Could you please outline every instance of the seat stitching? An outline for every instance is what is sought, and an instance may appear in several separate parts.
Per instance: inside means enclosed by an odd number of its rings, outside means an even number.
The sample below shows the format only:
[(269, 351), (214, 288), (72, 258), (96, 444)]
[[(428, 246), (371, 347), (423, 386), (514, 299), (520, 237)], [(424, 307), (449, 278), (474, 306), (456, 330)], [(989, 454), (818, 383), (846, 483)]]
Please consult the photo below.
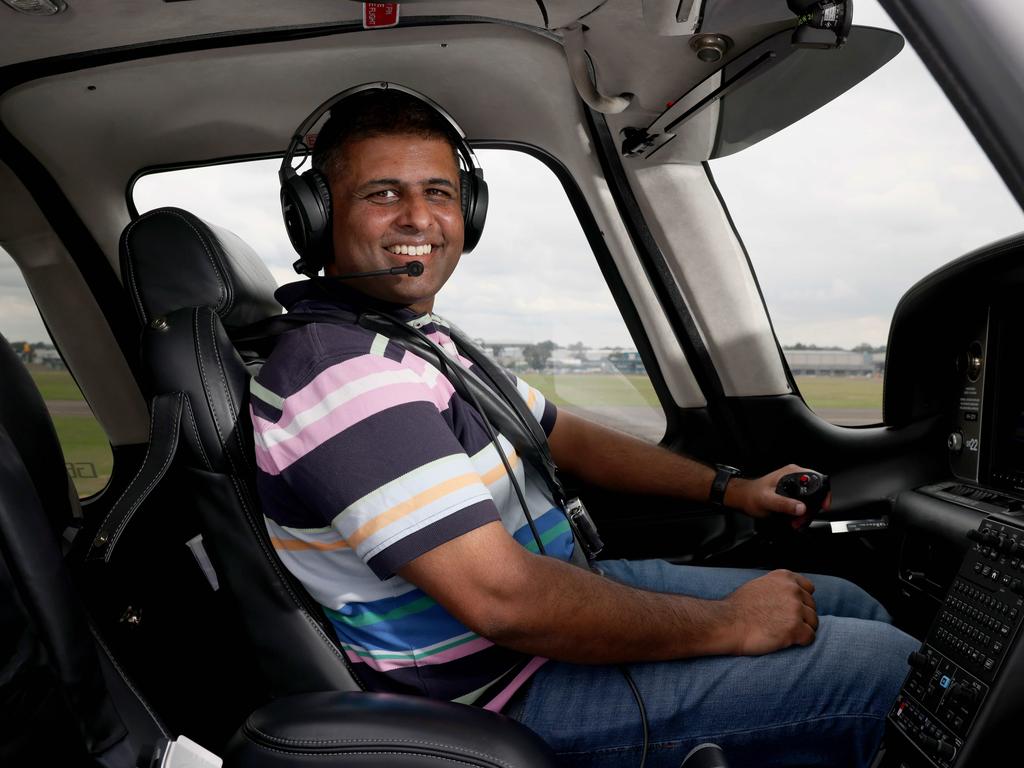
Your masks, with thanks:
[[(123, 499), (133, 488), (134, 482), (130, 482), (120, 495), (117, 500), (108, 512), (99, 528), (100, 531), (104, 530)], [(148, 430), (147, 446), (143, 461), (140, 467), (145, 465), (151, 452), (153, 443), (153, 431), (155, 427), (154, 421), (151, 417)], [(90, 550), (96, 546), (90, 544)]]
[[(224, 369), (224, 364), (220, 352), (219, 346), (216, 342), (216, 331), (213, 318), (211, 314), (210, 321), (210, 326), (211, 344), (217, 359), (218, 369), (225, 396), (229, 404), (230, 414), (241, 410), (235, 408), (235, 402), (227, 382), (226, 378), (223, 373)], [(239, 453), (246, 469), (251, 472), (254, 468), (249, 463), (246, 448), (242, 441), (239, 428), (234, 430), (235, 441), (238, 445)], [(229, 453), (229, 461), (233, 462)]]
[[(374, 757), (385, 755), (405, 756), (410, 754), (422, 756), (464, 766), (478, 766), (478, 763), (451, 757), (422, 753), (411, 750), (407, 751), (387, 750), (375, 750), (373, 751), (345, 751), (305, 753), (306, 755), (314, 757), (333, 757), (337, 758), (354, 757)], [(285, 750), (258, 743), (253, 743), (256, 748), (270, 752), (286, 755), (296, 755), (296, 750)]]
[[(143, 492), (137, 497), (136, 501), (133, 505), (133, 511), (141, 504), (151, 491), (154, 486), (162, 479), (167, 467), (172, 461), (176, 451), (170, 451), (165, 458), (160, 471), (152, 478)], [(131, 514), (124, 515), (113, 536), (112, 541), (118, 539), (131, 518)], [(182, 393), (176, 393), (176, 401), (180, 419), (181, 402), (183, 397)]]
[(195, 415), (188, 398), (186, 398), (184, 403), (186, 412), (189, 418), (196, 439), (196, 443), (201, 457), (206, 468), (213, 472), (213, 467), (205, 452), (199, 432)]
[(137, 224), (147, 217), (143, 216), (129, 224), (125, 231), (124, 236), (126, 255), (126, 268), (128, 281), (135, 296), (137, 306), (142, 316), (142, 322), (148, 325), (148, 319), (147, 314), (135, 276), (135, 272), (131, 252), (130, 237), (131, 233)]
[[(264, 541), (256, 527), (248, 499), (248, 494), (239, 485), (237, 479), (232, 475), (228, 475), (235, 489), (236, 495), (244, 510), (248, 521), (257, 541), (263, 552), (265, 557), (278, 577), (279, 581), (300, 611), (303, 618), (342, 664), (353, 680), (363, 691), (367, 689), (338, 647), (337, 640), (330, 638), (319, 624), (310, 616), (301, 599), (296, 593), (285, 575), (280, 568), (276, 554), (268, 550)], [(262, 519), (258, 522), (265, 532), (265, 524)]]
[(249, 728), (254, 732), (270, 741), (285, 745), (308, 745), (353, 744), (366, 744), (370, 742), (389, 744), (408, 744), (446, 749), (457, 750), (488, 759), (508, 768), (513, 768), (512, 764), (490, 754), (450, 744), (412, 739), (371, 739), (367, 738), (357, 739), (328, 739), (324, 740), (310, 739), (292, 739), (269, 734), (257, 727), (250, 724)]
[(89, 624), (90, 630), (95, 640), (104, 652), (107, 658), (119, 676), (150, 716), (154, 724), (164, 737), (171, 738), (169, 734), (156, 714), (150, 707), (145, 699), (127, 676), (121, 666), (113, 655), (105, 642), (98, 632), (90, 619)]
[[(281, 585), (285, 588), (307, 622), (341, 662), (356, 684), (362, 689), (367, 689), (352, 669), (335, 641), (330, 640), (322, 628), (306, 611), (301, 600), (281, 572), (275, 555), (267, 550), (266, 544), (260, 536), (254, 520), (247, 494), (239, 484), (237, 469), (230, 451), (226, 451), (227, 460), (231, 470), (228, 475), (251, 528), (259, 545), (278, 578)], [(207, 397), (208, 405), (212, 406), (209, 399), (210, 388), (203, 363), (202, 346), (199, 330), (199, 308), (194, 308), (193, 313), (193, 326), (197, 360), (201, 377)], [(225, 443), (214, 407), (210, 408), (221, 445)], [(211, 313), (211, 330), (213, 327), (213, 317)], [(264, 526), (262, 518), (258, 525)]]
[(196, 236), (201, 244), (207, 257), (214, 269), (215, 275), (218, 285), (223, 292), (227, 300), (229, 292), (226, 287), (225, 283), (221, 276), (221, 269), (210, 249), (203, 234), (194, 226), (190, 220), (174, 209), (165, 208), (161, 210), (179, 218), (189, 227)]

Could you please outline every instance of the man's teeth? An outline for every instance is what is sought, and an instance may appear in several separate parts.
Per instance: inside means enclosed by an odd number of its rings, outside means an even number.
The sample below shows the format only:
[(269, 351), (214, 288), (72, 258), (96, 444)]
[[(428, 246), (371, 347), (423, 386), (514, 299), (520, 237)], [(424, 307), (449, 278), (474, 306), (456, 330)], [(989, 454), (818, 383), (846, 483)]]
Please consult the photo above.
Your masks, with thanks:
[(417, 246), (403, 245), (398, 245), (390, 246), (387, 250), (397, 255), (405, 255), (422, 256), (429, 255), (432, 250), (432, 245), (426, 244)]

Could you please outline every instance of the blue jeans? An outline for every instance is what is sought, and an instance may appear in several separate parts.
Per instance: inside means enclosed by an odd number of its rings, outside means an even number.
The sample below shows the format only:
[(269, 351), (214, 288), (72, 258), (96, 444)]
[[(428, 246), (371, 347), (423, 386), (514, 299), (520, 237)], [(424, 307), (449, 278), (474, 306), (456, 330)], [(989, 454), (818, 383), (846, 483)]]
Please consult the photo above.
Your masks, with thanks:
[[(692, 747), (708, 741), (721, 745), (732, 768), (768, 768), (772, 766), (867, 766), (884, 732), (884, 719), (907, 672), (906, 657), (920, 642), (892, 626), (883, 607), (859, 587), (836, 577), (807, 575), (816, 587), (814, 594), (820, 621), (815, 641), (808, 647), (792, 647), (758, 657), (710, 657), (626, 665), (644, 700), (649, 728), (648, 767), (676, 768)], [(529, 686), (509, 703), (504, 712), (535, 730), (557, 751), (561, 763), (568, 766), (638, 766), (643, 743), (638, 706), (620, 670), (614, 666), (592, 666), (550, 661), (539, 669)], [(647, 589), (711, 599), (722, 598), (763, 571), (682, 566), (653, 561), (601, 561), (599, 570), (612, 579)]]

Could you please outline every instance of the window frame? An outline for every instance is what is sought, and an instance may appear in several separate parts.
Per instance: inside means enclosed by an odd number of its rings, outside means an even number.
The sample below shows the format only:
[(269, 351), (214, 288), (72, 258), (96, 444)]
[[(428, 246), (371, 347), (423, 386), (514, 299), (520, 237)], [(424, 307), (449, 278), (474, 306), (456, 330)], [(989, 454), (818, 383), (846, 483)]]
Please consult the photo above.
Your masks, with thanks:
[[(635, 305), (619, 273), (602, 231), (584, 194), (567, 166), (554, 155), (545, 149), (530, 143), (504, 139), (477, 139), (469, 142), (473, 150), (504, 150), (522, 152), (541, 162), (550, 170), (561, 185), (574, 212), (622, 320), (635, 345), (656, 394), (665, 422), (665, 431), (659, 443), (664, 444), (677, 434), (680, 424), (675, 404)], [(142, 177), (153, 174), (263, 160), (281, 160), (283, 152), (240, 155), (203, 161), (147, 166), (138, 170), (130, 177), (125, 190), (126, 203), (132, 222), (141, 216), (133, 200), (134, 187)], [(687, 361), (692, 365), (691, 358), (687, 355)]]

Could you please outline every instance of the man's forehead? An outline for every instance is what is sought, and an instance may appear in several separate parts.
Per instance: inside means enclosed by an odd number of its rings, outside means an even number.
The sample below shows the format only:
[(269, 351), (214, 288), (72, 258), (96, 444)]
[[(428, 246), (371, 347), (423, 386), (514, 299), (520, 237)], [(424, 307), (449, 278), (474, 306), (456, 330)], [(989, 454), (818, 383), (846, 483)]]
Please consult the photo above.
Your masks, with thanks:
[(341, 148), (342, 167), (357, 171), (361, 175), (377, 175), (373, 169), (386, 168), (415, 170), (420, 167), (431, 166), (450, 174), (458, 175), (458, 163), (456, 151), (446, 139), (439, 137), (399, 133), (353, 139), (345, 143)]

